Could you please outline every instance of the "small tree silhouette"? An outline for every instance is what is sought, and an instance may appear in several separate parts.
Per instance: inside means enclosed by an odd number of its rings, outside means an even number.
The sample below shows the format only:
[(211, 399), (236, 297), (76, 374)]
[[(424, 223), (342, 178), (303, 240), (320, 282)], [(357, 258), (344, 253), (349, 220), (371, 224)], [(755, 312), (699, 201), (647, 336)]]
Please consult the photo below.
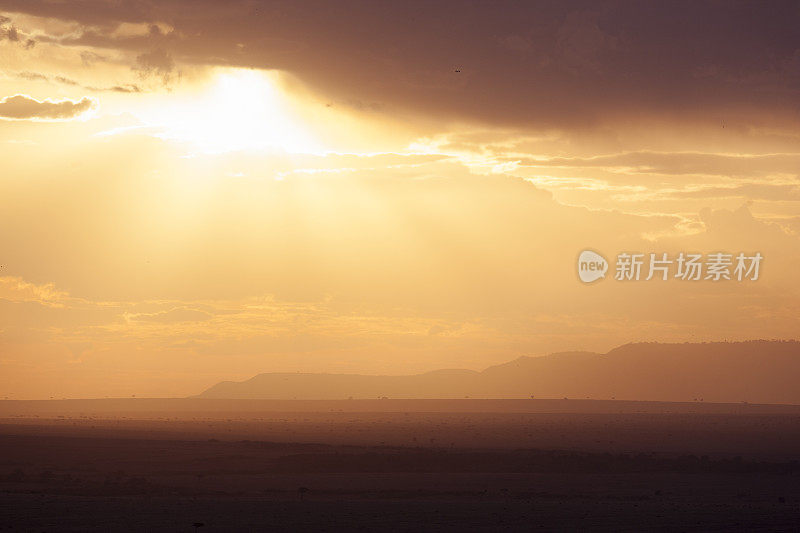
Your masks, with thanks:
[(301, 501), (303, 500), (306, 493), (309, 492), (310, 488), (309, 490), (307, 487), (300, 487), (296, 490), (298, 490), (299, 497)]

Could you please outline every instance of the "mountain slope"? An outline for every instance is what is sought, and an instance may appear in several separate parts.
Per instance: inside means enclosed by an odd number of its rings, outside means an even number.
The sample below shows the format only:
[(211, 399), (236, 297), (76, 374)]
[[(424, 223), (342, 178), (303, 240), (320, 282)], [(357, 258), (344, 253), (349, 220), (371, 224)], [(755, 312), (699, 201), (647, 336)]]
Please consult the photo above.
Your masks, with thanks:
[(222, 382), (199, 394), (200, 398), (326, 399), (391, 397), (396, 398), (522, 398), (578, 398), (683, 401), (699, 400), (721, 402), (784, 403), (800, 403), (800, 343), (793, 341), (750, 341), (733, 343), (662, 344), (658, 343), (638, 343), (621, 346), (605, 354), (586, 352), (568, 352), (539, 357), (524, 357), (477, 372), (466, 370), (443, 370), (408, 376), (379, 376), (336, 374), (267, 373), (258, 375), (244, 382)]

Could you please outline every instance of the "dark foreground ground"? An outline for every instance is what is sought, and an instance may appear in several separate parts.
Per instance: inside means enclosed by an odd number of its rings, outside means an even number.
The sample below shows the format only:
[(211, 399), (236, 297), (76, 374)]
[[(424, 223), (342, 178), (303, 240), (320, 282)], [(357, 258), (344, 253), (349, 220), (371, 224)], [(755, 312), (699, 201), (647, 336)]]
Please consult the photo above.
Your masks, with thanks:
[(800, 531), (800, 408), (783, 406), (708, 406), (656, 404), (621, 406), (542, 404), (473, 404), (467, 411), (464, 403), (426, 404), (355, 404), (347, 411), (321, 404), (272, 404), (270, 408), (241, 404), (237, 410), (192, 409), (119, 410), (116, 417), (107, 404), (0, 404), (0, 516), (0, 531), (194, 531), (193, 523), (203, 523), (198, 531), (493, 531), (497, 530), (544, 531)]

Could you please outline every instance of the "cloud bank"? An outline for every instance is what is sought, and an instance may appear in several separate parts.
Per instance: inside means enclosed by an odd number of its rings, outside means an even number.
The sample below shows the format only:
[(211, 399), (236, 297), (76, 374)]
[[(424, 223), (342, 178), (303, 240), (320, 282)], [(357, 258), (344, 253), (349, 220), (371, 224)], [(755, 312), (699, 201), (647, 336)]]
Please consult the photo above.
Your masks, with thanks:
[(664, 3), (612, 1), (599, 5), (592, 1), (464, 3), (456, 2), (374, 4), (350, 0), (345, 7), (317, 1), (290, 2), (238, 0), (226, 3), (181, 0), (113, 2), (90, 0), (78, 3), (37, 0), (0, 0), (0, 7), (12, 12), (70, 22), (69, 32), (41, 37), (64, 47), (126, 53), (133, 68), (162, 77), (173, 70), (173, 63), (286, 70), (340, 104), (495, 124), (542, 128), (583, 129), (613, 123), (664, 121), (732, 127), (756, 127), (771, 123), (789, 131), (797, 126), (796, 103), (800, 85), (799, 12), (796, 2), (772, 2), (767, 10), (758, 2), (723, 3), (711, 1)]
[(53, 120), (61, 120), (75, 118), (95, 107), (96, 101), (89, 97), (85, 97), (77, 101), (66, 99), (58, 101), (47, 99), (41, 101), (26, 95), (20, 94), (3, 98), (0, 102), (0, 118), (22, 120), (40, 119)]

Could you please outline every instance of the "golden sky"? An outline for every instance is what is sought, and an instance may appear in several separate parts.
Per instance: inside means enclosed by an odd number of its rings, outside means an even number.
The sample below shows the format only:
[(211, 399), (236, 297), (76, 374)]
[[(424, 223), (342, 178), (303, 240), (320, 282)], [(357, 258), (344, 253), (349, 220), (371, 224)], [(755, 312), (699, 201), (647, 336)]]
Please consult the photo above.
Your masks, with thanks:
[[(692, 2), (688, 4), (561, 2), (510, 4), (256, 2), (0, 0), (0, 397), (19, 398), (190, 395), (218, 382), (271, 371), (409, 373), (452, 367), (479, 369), (518, 357), (567, 350), (605, 351), (624, 342), (794, 338), (800, 329), (797, 274), (800, 263), (800, 29), (798, 4)], [(760, 278), (751, 282), (603, 281), (586, 286), (577, 279), (575, 260), (583, 249), (599, 250), (612, 262), (617, 252), (760, 252), (764, 257)]]

